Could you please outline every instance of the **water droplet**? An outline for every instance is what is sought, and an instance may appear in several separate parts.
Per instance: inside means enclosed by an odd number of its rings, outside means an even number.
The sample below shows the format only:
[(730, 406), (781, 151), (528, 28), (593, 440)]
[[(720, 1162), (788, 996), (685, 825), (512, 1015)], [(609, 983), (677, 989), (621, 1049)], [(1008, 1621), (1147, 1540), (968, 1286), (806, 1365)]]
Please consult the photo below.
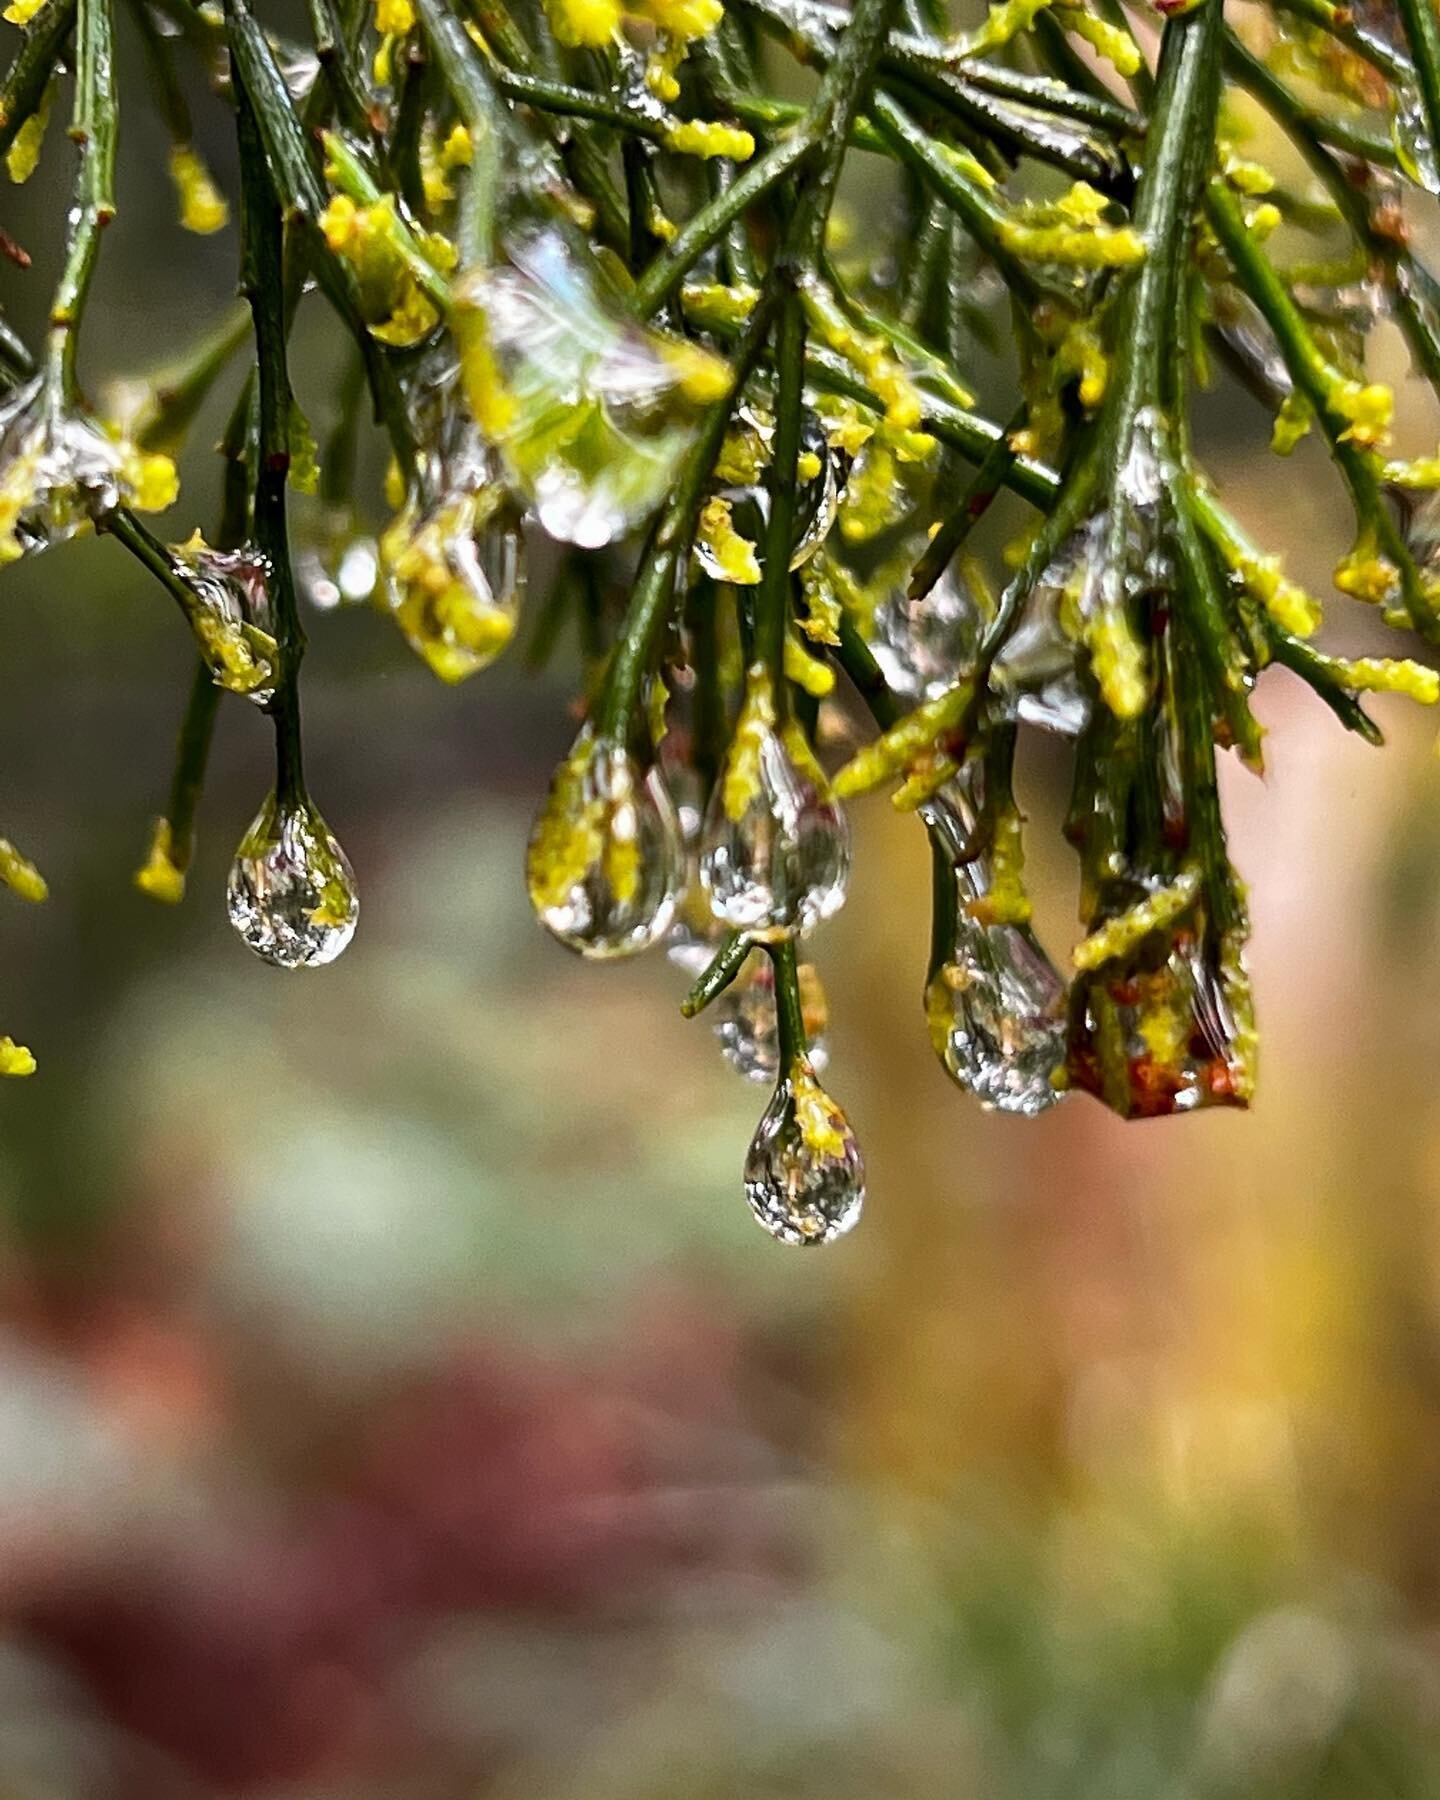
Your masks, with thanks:
[(228, 551), (213, 549), (197, 540), (174, 550), (176, 567), (202, 608), (199, 616), (192, 615), (192, 624), (216, 683), (262, 707), (274, 697), (278, 676), (278, 650), (274, 639), (269, 585), (271, 568), (262, 553), (250, 546)]
[(282, 811), (272, 791), (242, 841), (228, 879), (227, 897), (230, 922), (247, 947), (271, 965), (289, 969), (322, 966), (335, 960), (348, 945), (355, 931), (359, 907), (353, 872), (342, 849), (311, 802)]
[(456, 684), (488, 666), (513, 638), (523, 592), (523, 548), (519, 512), (499, 474), (495, 456), (464, 406), (454, 361), (433, 356), (424, 360), (405, 386), (417, 435), (416, 490), (380, 540), (379, 556), (384, 595), (406, 640), (441, 679)]
[(1092, 518), (1065, 542), (1030, 591), (1018, 623), (1001, 649), (992, 670), (992, 687), (1008, 704), (1009, 712), (1024, 722), (1065, 736), (1077, 736), (1090, 718), (1090, 699), (1078, 675), (1076, 639), (1079, 600), (1086, 570), (1099, 548), (1101, 520)]
[(669, 928), (685, 878), (685, 859), (675, 812), (663, 780), (653, 767), (642, 774), (625, 747), (596, 735), (588, 724), (558, 769), (532, 832), (526, 861), (530, 900), (542, 924), (566, 945), (591, 959), (636, 954), (656, 942)]
[(80, 413), (58, 410), (50, 401), (38, 377), (0, 398), (0, 518), (6, 522), (0, 537), (0, 561), (40, 552), (89, 528), (96, 517), (114, 509), (122, 499), (123, 448)]
[[(773, 966), (767, 956), (752, 957), (750, 967), (712, 1003), (713, 1031), (723, 1057), (737, 1073), (751, 1081), (768, 1085), (777, 1079), (780, 1068), (780, 1049)], [(801, 960), (797, 969), (811, 1069), (821, 1074), (829, 1063), (829, 1050), (824, 1036), (828, 1023), (828, 1003), (815, 965)]]
[[(766, 955), (752, 955), (730, 986), (711, 1002), (706, 1012), (719, 1050), (730, 1067), (748, 1080), (772, 1086), (780, 1072), (780, 1052), (773, 966)], [(827, 998), (817, 969), (809, 962), (801, 959), (796, 967), (811, 1068), (822, 1074), (829, 1063)], [(696, 931), (682, 919), (673, 926), (666, 953), (669, 960), (693, 982), (708, 968), (719, 948), (723, 935), (714, 929)]]
[(649, 518), (670, 489), (676, 466), (692, 440), (702, 405), (722, 392), (729, 377), (722, 362), (698, 346), (663, 336), (638, 323), (602, 276), (587, 248), (556, 222), (528, 221), (505, 233), (505, 259), (471, 271), (456, 283), (456, 329), (472, 407), (482, 429), (499, 450), (508, 477), (533, 505), (541, 526), (551, 537), (586, 548), (601, 548)]
[(715, 917), (730, 927), (764, 939), (805, 931), (837, 912), (844, 901), (850, 866), (849, 825), (802, 731), (792, 719), (777, 726), (771, 686), (766, 671), (757, 665), (748, 674), (746, 696), (720, 779), (709, 804), (701, 842), (700, 877)]
[(893, 692), (912, 703), (933, 697), (952, 685), (961, 671), (974, 663), (983, 622), (976, 600), (965, 583), (947, 571), (924, 597), (912, 601), (902, 586), (893, 590), (875, 609), (869, 646)]
[(1253, 1085), (1253, 1029), (1248, 978), (1237, 941), (1213, 954), (1201, 947), (1202, 924), (1171, 928), (1162, 941), (1077, 978), (1071, 1014), (1068, 1069), (1071, 1083), (1092, 1093), (1124, 1117), (1153, 1117), (1218, 1105), (1247, 1105)]
[(866, 1194), (862, 1154), (844, 1113), (819, 1084), (809, 1061), (800, 1057), (776, 1087), (752, 1140), (745, 1162), (744, 1182), (747, 1201), (760, 1224), (778, 1241), (802, 1247), (827, 1243), (849, 1231), (858, 1221)]
[[(932, 972), (924, 995), (933, 1046), (946, 1072), (988, 1109), (1034, 1116), (1062, 1097), (1052, 1079), (1065, 1060), (1065, 984), (1027, 926), (984, 923), (973, 910), (991, 886), (988, 859), (983, 855), (955, 862), (954, 904), (946, 953)], [(962, 850), (975, 829), (976, 812), (969, 770), (920, 810), (952, 855)]]
[[(808, 405), (802, 415), (800, 472), (796, 484), (795, 538), (789, 566), (792, 571), (800, 568), (816, 554), (833, 528), (839, 509), (843, 476), (849, 463), (841, 451), (830, 445), (824, 424), (818, 413)], [(762, 560), (769, 510), (769, 492), (765, 477), (775, 430), (774, 418), (767, 407), (750, 398), (736, 408), (726, 452), (734, 463), (754, 465), (755, 480), (725, 482), (718, 493), (730, 503), (738, 532), (754, 544)], [(698, 564), (717, 581), (730, 579), (723, 564), (703, 539), (696, 542), (694, 551)]]

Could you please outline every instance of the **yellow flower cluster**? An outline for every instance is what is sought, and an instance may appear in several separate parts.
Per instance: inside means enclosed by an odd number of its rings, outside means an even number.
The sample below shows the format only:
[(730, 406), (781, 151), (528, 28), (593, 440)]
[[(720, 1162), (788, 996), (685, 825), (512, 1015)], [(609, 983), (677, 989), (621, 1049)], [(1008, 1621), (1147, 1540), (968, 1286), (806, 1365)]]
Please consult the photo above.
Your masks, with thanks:
[[(346, 194), (335, 194), (321, 215), (320, 226), (330, 251), (344, 258), (356, 272), (362, 307), (370, 332), (381, 341), (399, 348), (414, 345), (430, 334), (439, 322), (439, 311), (419, 283), (405, 252), (405, 230), (397, 214), (394, 198), (389, 193), (370, 205), (359, 205)], [(452, 243), (440, 233), (412, 233), (422, 254), (440, 271), (454, 268), (457, 254)]]

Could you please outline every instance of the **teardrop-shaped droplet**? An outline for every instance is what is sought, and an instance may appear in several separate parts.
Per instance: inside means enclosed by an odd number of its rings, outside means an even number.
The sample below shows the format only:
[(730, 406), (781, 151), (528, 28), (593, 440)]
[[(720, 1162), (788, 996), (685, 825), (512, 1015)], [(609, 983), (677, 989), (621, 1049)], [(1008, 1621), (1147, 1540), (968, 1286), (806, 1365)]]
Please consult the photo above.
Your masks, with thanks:
[(953, 684), (963, 669), (973, 663), (984, 620), (973, 595), (963, 582), (947, 573), (921, 598), (913, 601), (902, 588), (897, 588), (875, 608), (870, 646), (892, 692), (913, 703), (935, 696)]
[(308, 802), (282, 810), (271, 792), (241, 843), (227, 882), (229, 921), (248, 948), (271, 965), (289, 969), (321, 966), (335, 960), (352, 940), (360, 906), (351, 865), (316, 808)]
[[(802, 415), (800, 460), (797, 467), (795, 533), (789, 567), (797, 571), (817, 553), (834, 525), (840, 505), (842, 477), (849, 464), (842, 452), (829, 443), (823, 422), (809, 406)], [(740, 530), (762, 556), (770, 500), (764, 473), (774, 435), (774, 416), (751, 400), (737, 408), (729, 448), (734, 473), (750, 462), (754, 465), (754, 479), (726, 481), (720, 492), (738, 518)], [(716, 580), (727, 581), (735, 578), (722, 556), (701, 536), (693, 546), (697, 563)]]
[(523, 595), (523, 544), (519, 509), (501, 475), (499, 461), (466, 408), (458, 368), (448, 351), (423, 357), (403, 384), (417, 439), (414, 487), (406, 503), (379, 540), (381, 592), (406, 640), (442, 680), (456, 684), (488, 666), (512, 640)]
[(1087, 569), (1099, 552), (1101, 521), (1093, 518), (1068, 538), (1036, 582), (1026, 600), (1019, 621), (998, 654), (992, 670), (992, 685), (1013, 718), (1064, 736), (1078, 736), (1089, 720), (1092, 703), (1079, 675), (1080, 597)]
[(1034, 1116), (1056, 1102), (1064, 1092), (1054, 1079), (1065, 1060), (1066, 985), (1027, 925), (986, 922), (983, 903), (992, 881), (987, 857), (967, 855), (977, 818), (976, 778), (967, 771), (922, 808), (922, 815), (949, 855), (955, 857), (952, 917), (947, 920), (947, 951), (932, 970), (924, 996), (933, 1047), (948, 1075), (989, 1109)]
[(864, 1165), (859, 1146), (843, 1112), (817, 1081), (809, 1061), (799, 1057), (778, 1085), (761, 1119), (745, 1160), (744, 1178), (746, 1198), (759, 1223), (779, 1241), (801, 1247), (827, 1243), (849, 1231), (858, 1222), (865, 1196)]
[(748, 674), (745, 700), (720, 778), (709, 805), (701, 843), (700, 876), (715, 917), (726, 925), (763, 939), (806, 931), (838, 910), (844, 901), (850, 862), (849, 826), (804, 735), (792, 719), (778, 726), (768, 671), (756, 664)]
[(84, 414), (56, 409), (39, 376), (0, 397), (0, 563), (36, 553), (90, 528), (95, 518), (115, 508), (126, 495), (123, 449)]
[(419, 518), (408, 509), (385, 534), (381, 547), (385, 589), (396, 622), (411, 646), (442, 680), (456, 684), (490, 665), (513, 638), (522, 596), (522, 542), (518, 517), (498, 486), (478, 492), (458, 492)]
[(685, 862), (677, 819), (666, 787), (654, 767), (642, 774), (625, 747), (598, 735), (587, 725), (554, 775), (548, 796), (533, 827), (527, 858), (527, 879), (531, 902), (542, 924), (568, 947), (591, 959), (636, 954), (654, 943), (669, 929), (684, 882)]
[(800, 482), (797, 500), (797, 535), (790, 561), (791, 571), (801, 568), (820, 549), (834, 525), (840, 506), (842, 475), (847, 467), (838, 451), (829, 444), (824, 426), (817, 414), (808, 408), (802, 417)]
[(175, 551), (177, 568), (203, 609), (191, 615), (193, 629), (216, 683), (262, 707), (274, 697), (278, 676), (279, 654), (274, 637), (270, 593), (270, 567), (264, 556), (250, 545), (233, 550), (215, 550), (197, 539)]
[(716, 356), (687, 340), (666, 337), (639, 322), (595, 262), (587, 245), (555, 218), (542, 224), (533, 218), (504, 231), (504, 258), (471, 270), (456, 281), (453, 321), (474, 416), (501, 456), (506, 475), (533, 506), (544, 531), (556, 539), (588, 548), (603, 547), (641, 522), (661, 503), (696, 429), (703, 406), (727, 391), (729, 372)]
[(949, 959), (934, 972), (926, 989), (926, 1009), (934, 1048), (948, 1074), (989, 1109), (1035, 1116), (1062, 1096), (1053, 1079), (1065, 1058), (1065, 986), (1049, 961), (1021, 928), (984, 926), (967, 919), (958, 923)]

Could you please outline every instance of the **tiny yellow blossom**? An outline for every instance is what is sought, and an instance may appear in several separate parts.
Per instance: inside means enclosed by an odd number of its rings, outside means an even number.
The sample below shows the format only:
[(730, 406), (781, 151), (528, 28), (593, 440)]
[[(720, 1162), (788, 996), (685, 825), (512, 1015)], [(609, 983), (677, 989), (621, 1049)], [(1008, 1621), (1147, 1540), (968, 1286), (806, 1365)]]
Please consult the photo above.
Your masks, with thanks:
[(20, 897), (32, 903), (42, 903), (48, 896), (48, 886), (38, 869), (6, 839), (0, 839), (0, 879)]
[(736, 585), (758, 585), (763, 577), (755, 546), (735, 530), (729, 502), (719, 496), (707, 501), (702, 510), (698, 524), (697, 535), (712, 557), (722, 579)]
[(27, 1077), (35, 1072), (37, 1065), (32, 1052), (25, 1046), (17, 1044), (8, 1036), (0, 1037), (0, 1077)]
[(170, 823), (164, 817), (156, 819), (146, 861), (133, 875), (134, 885), (152, 898), (165, 904), (176, 905), (184, 899), (186, 881), (185, 870), (175, 861)]
[(415, 14), (411, 0), (376, 0), (375, 11), (375, 24), (377, 32), (383, 37), (398, 38), (406, 36), (415, 26)]
[(38, 165), (48, 120), (53, 89), (48, 87), (37, 109), (19, 128), (6, 155), (6, 168), (12, 183), (20, 185), (28, 181)]
[(184, 229), (198, 235), (210, 235), (222, 230), (228, 221), (228, 207), (201, 158), (189, 145), (175, 145), (170, 154), (169, 168), (180, 202), (180, 223)]
[(546, 0), (546, 10), (557, 39), (563, 44), (578, 48), (602, 48), (611, 42), (620, 26), (622, 14), (618, 0)]
[(1340, 433), (1341, 440), (1351, 440), (1366, 448), (1383, 448), (1389, 441), (1394, 405), (1394, 394), (1388, 385), (1381, 383), (1361, 384), (1353, 380), (1340, 385), (1330, 395), (1331, 408), (1340, 416), (1349, 421), (1348, 427)]
[(750, 131), (716, 122), (694, 120), (673, 122), (665, 131), (665, 145), (673, 151), (706, 159), (723, 157), (736, 161), (747, 161), (754, 155), (755, 141)]

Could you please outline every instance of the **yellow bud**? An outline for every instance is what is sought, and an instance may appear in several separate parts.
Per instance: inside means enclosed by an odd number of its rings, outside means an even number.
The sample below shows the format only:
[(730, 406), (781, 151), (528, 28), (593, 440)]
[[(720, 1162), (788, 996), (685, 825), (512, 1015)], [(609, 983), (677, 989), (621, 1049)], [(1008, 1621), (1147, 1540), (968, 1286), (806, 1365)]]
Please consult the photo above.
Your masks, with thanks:
[(48, 886), (38, 869), (7, 840), (0, 839), (0, 879), (20, 897), (32, 903), (43, 902), (48, 896)]
[(228, 221), (228, 207), (201, 159), (189, 145), (176, 145), (171, 151), (169, 168), (180, 202), (180, 222), (183, 228), (198, 235), (209, 235), (222, 230)]
[(375, 24), (377, 32), (383, 37), (404, 37), (412, 30), (415, 22), (415, 14), (410, 0), (376, 0), (375, 13)]
[(146, 862), (134, 873), (134, 885), (152, 898), (165, 904), (176, 905), (183, 900), (186, 882), (185, 872), (174, 860), (170, 822), (163, 817), (156, 820)]
[(37, 1065), (34, 1056), (26, 1046), (16, 1044), (9, 1036), (0, 1037), (0, 1077), (27, 1077), (35, 1072)]
[(20, 127), (6, 155), (7, 171), (13, 184), (20, 185), (27, 181), (38, 165), (49, 115), (52, 89), (48, 88), (35, 112)]
[(547, 12), (557, 39), (563, 44), (573, 47), (603, 48), (612, 41), (621, 23), (621, 9), (616, 0), (547, 0)]
[(722, 157), (738, 161), (746, 161), (754, 155), (755, 143), (751, 132), (720, 123), (701, 121), (677, 121), (667, 128), (665, 139), (667, 147), (676, 152), (708, 159)]

